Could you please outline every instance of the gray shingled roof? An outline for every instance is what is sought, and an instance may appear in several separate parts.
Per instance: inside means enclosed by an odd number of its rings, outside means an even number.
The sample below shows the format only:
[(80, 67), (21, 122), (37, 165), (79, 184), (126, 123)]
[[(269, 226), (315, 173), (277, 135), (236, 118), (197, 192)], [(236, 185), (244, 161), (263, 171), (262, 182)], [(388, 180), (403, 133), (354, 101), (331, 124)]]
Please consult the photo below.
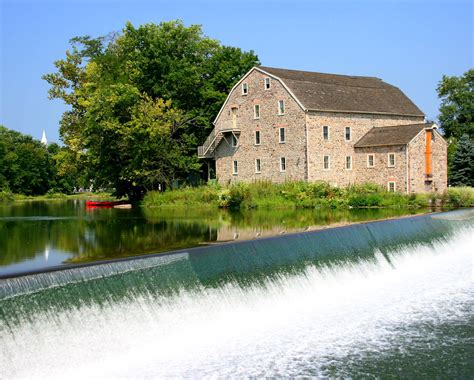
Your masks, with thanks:
[(356, 148), (369, 147), (382, 146), (405, 145), (409, 143), (420, 131), (426, 128), (433, 128), (433, 123), (421, 123), (419, 124), (414, 124), (393, 126), (381, 127), (374, 127), (359, 140), (354, 146)]
[(373, 77), (351, 76), (282, 69), (260, 66), (260, 69), (279, 78), (284, 82), (306, 109), (310, 110), (378, 113), (402, 115), (424, 116), (423, 112), (398, 88), (382, 81), (381, 79)]

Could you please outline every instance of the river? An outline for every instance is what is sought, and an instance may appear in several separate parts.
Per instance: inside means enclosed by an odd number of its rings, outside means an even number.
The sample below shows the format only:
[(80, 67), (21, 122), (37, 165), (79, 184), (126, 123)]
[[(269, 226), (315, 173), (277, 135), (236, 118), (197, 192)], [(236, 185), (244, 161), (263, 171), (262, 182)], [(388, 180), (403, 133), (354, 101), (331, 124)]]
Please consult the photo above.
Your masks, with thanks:
[[(31, 211), (41, 206), (34, 204), (27, 216), (25, 211), (6, 211), (0, 223), (30, 223), (30, 230), (45, 229), (32, 239), (25, 232), (24, 243), (33, 247), (24, 262), (45, 259), (41, 250), (49, 246), (49, 258), (57, 254), (64, 269), (0, 280), (0, 367), (4, 378), (96, 378), (231, 377), (299, 376), (367, 378), (473, 378), (472, 349), (474, 342), (474, 293), (473, 282), (474, 210), (440, 213), (319, 230), (329, 224), (374, 219), (378, 215), (347, 211), (336, 213), (285, 211), (258, 214), (208, 214), (197, 219), (194, 213), (148, 213), (138, 210), (106, 210), (91, 215), (79, 203), (75, 212), (57, 211)], [(137, 238), (138, 243), (129, 254), (148, 255), (134, 260), (114, 261), (92, 266), (72, 267), (67, 264), (122, 257), (133, 241), (127, 242), (126, 236)], [(98, 240), (93, 227), (111, 231)], [(178, 247), (180, 252), (170, 255), (154, 255)], [(16, 266), (15, 270), (47, 268), (43, 266)], [(106, 242), (104, 255), (93, 256), (102, 249), (98, 242)], [(61, 240), (61, 226), (66, 227), (68, 238)], [(158, 239), (160, 234), (173, 235), (177, 238)], [(7, 268), (21, 263), (11, 261), (2, 267)], [(186, 242), (180, 242), (180, 236), (190, 236)]]

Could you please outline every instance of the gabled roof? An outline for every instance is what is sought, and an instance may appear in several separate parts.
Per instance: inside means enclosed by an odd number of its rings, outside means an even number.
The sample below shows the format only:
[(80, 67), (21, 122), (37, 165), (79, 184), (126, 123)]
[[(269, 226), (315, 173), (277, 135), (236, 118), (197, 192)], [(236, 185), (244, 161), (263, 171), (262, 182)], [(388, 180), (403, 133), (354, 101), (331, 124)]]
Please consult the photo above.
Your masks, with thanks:
[(435, 128), (435, 124), (431, 123), (421, 123), (419, 124), (402, 125), (382, 127), (374, 127), (359, 140), (354, 146), (355, 148), (370, 147), (382, 146), (405, 145), (415, 138), (423, 129), (428, 129)]
[(387, 83), (378, 78), (373, 77), (351, 76), (302, 71), (259, 66), (258, 69), (279, 78), (283, 82), (306, 110), (384, 114), (414, 116), (424, 117), (423, 112), (398, 88)]

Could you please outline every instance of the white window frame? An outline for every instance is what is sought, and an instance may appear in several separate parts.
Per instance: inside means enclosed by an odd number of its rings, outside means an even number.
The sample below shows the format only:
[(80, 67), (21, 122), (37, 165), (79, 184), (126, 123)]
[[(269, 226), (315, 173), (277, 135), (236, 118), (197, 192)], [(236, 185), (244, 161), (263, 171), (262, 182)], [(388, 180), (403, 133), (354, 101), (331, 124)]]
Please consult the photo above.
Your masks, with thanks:
[(255, 159), (255, 173), (259, 174), (260, 172), (261, 174), (261, 160), (262, 159), (259, 158)]
[[(352, 132), (351, 127), (345, 127), (344, 130), (344, 139), (347, 143), (347, 141), (351, 141), (352, 139)], [(349, 139), (347, 139), (347, 130), (349, 130)]]
[[(345, 169), (348, 170), (352, 170), (352, 156), (345, 156)], [(350, 164), (348, 168), (347, 164), (348, 162), (347, 160), (349, 157), (349, 162)]]
[[(322, 139), (325, 141), (329, 141), (330, 137), (329, 126), (323, 126), (322, 129)], [(327, 138), (325, 138), (325, 129), (327, 129)]]
[(231, 147), (234, 148), (238, 146), (238, 140), (236, 136), (232, 133), (231, 136)]
[(249, 89), (248, 84), (249, 83), (245, 82), (243, 83), (242, 84), (242, 95), (248, 95)]
[[(367, 154), (367, 166), (368, 168), (372, 168), (375, 167), (375, 155), (373, 154)], [(372, 157), (372, 165), (370, 165), (370, 162), (369, 157)]]
[[(278, 115), (285, 115), (286, 110), (285, 107), (285, 101), (283, 100), (278, 100), (277, 107), (278, 105)], [(280, 107), (280, 105), (281, 103), (282, 107)], [(283, 110), (283, 112), (280, 111)]]
[[(261, 132), (262, 131), (259, 130), (255, 131), (254, 138), (254, 145), (258, 146), (261, 145)], [(257, 133), (258, 135), (258, 143), (257, 140)]]
[[(326, 171), (332, 170), (331, 169), (331, 159), (330, 155), (323, 155), (323, 170)], [(325, 159), (327, 157), (328, 166), (329, 167), (325, 168)]]
[[(261, 109), (260, 108), (260, 104), (254, 104), (254, 119), (260, 119), (260, 113)], [(257, 113), (257, 108), (258, 110), (258, 116)]]
[[(394, 181), (388, 181), (387, 184), (387, 191), (390, 192), (394, 192), (398, 191), (396, 189), (396, 182)], [(393, 191), (390, 190), (390, 185), (393, 184)]]
[(233, 168), (232, 166), (233, 172), (232, 170), (233, 174), (234, 175), (238, 175), (238, 162), (239, 161), (235, 160), (233, 162)]
[[(280, 172), (286, 172), (287, 163), (286, 158), (287, 157), (280, 157), (279, 164), (280, 162)], [(284, 165), (284, 169), (283, 167)]]
[[(264, 80), (264, 90), (270, 90), (271, 88), (271, 82), (270, 77), (265, 77)], [(267, 86), (268, 83), (268, 88)]]
[[(282, 144), (286, 143), (286, 131), (284, 127), (280, 127), (279, 130), (278, 135), (279, 133), (279, 143)], [(281, 138), (282, 136), (282, 129), (283, 131), (283, 139)]]
[[(387, 167), (394, 168), (396, 165), (396, 154), (394, 153), (388, 153), (387, 156)], [(390, 159), (390, 158), (393, 154), (393, 165), (391, 164)]]

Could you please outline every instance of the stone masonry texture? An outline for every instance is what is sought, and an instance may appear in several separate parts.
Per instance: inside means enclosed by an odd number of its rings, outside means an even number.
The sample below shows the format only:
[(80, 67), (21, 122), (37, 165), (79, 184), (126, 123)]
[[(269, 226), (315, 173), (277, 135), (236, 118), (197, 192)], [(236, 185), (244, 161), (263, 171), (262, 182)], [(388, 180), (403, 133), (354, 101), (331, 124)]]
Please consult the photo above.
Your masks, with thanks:
[[(439, 133), (435, 132), (432, 147), (433, 176), (431, 185), (425, 184), (425, 130), (407, 145), (401, 145), (354, 148), (354, 144), (373, 127), (394, 126), (421, 123), (425, 120), (422, 116), (402, 116), (375, 114), (316, 111), (305, 111), (277, 79), (270, 77), (271, 89), (265, 89), (264, 80), (269, 76), (257, 70), (252, 70), (242, 81), (248, 85), (248, 93), (243, 96), (241, 83), (231, 92), (215, 123), (215, 131), (234, 128), (240, 131), (236, 147), (232, 146), (232, 136), (230, 132), (226, 133), (214, 152), (216, 163), (216, 175), (219, 182), (223, 184), (264, 180), (280, 183), (289, 180), (322, 181), (338, 186), (371, 182), (387, 188), (389, 180), (396, 183), (396, 192), (414, 192), (445, 191), (447, 184), (446, 143)], [(285, 128), (285, 143), (279, 143), (279, 128)], [(323, 156), (330, 156), (330, 167), (327, 171), (323, 166)], [(278, 103), (282, 99), (285, 104), (285, 113), (279, 116)], [(390, 168), (388, 160), (391, 153), (395, 154), (395, 166)], [(286, 159), (286, 170), (281, 172), (280, 163), (281, 156)], [(368, 154), (374, 155), (374, 167), (368, 167)], [(254, 107), (257, 103), (260, 107), (260, 117), (255, 119)], [(351, 156), (352, 169), (346, 169), (346, 156)], [(323, 138), (323, 129), (327, 125), (330, 134), (327, 140)], [(260, 131), (260, 145), (255, 144), (255, 131)], [(256, 172), (255, 159), (260, 159), (261, 173)], [(238, 174), (233, 173), (233, 161), (238, 162)], [(350, 141), (345, 138), (346, 126), (350, 128)]]

